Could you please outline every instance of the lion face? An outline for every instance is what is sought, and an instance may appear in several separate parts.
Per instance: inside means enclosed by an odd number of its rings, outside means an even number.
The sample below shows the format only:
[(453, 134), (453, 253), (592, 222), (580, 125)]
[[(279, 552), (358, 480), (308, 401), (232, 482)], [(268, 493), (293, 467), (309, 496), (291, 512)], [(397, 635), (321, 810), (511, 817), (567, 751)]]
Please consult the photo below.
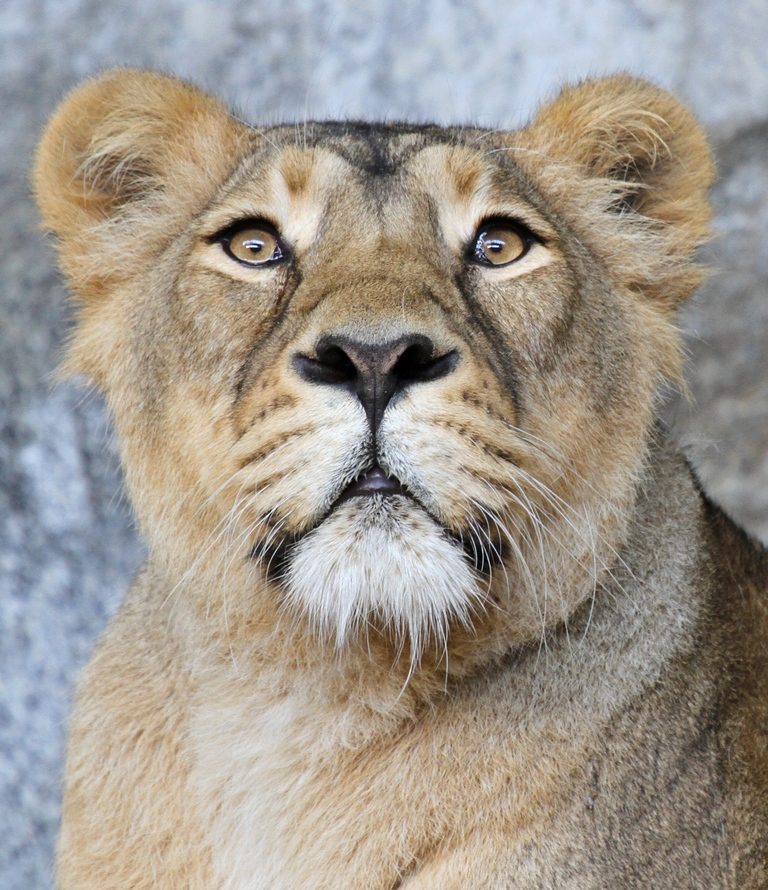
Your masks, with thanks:
[[(232, 307), (227, 329), (249, 331), (234, 362), (228, 355), (221, 371), (230, 379), (232, 423), (227, 448), (225, 508), (235, 511), (243, 548), (284, 591), (286, 604), (310, 617), (316, 628), (340, 644), (372, 622), (392, 628), (417, 651), (430, 636), (444, 640), (452, 623), (465, 624), (495, 596), (494, 577), (505, 588), (518, 540), (550, 484), (542, 479), (538, 493), (524, 483), (525, 473), (536, 472), (525, 455), (533, 449), (517, 428), (520, 401), (513, 354), (500, 330), (538, 327), (543, 337), (563, 324), (568, 300), (566, 257), (555, 246), (556, 228), (508, 183), (509, 170), (483, 160), (484, 150), (432, 144), (418, 134), (367, 128), (350, 138), (341, 127), (324, 129), (299, 150), (293, 131), (271, 133), (269, 148), (254, 155), (199, 221), (179, 290), (188, 296), (198, 324), (207, 313), (196, 298), (201, 292), (217, 295), (207, 306)], [(532, 307), (513, 306), (518, 291)], [(369, 175), (374, 163), (386, 164), (386, 171)]]
[(116, 419), (131, 494), (155, 556), (179, 586), (200, 591), (208, 610), (227, 600), (232, 610), (286, 614), (340, 648), (375, 631), (416, 658), (431, 644), (444, 649), (458, 632), (481, 635), (493, 626), (514, 642), (533, 640), (574, 613), (617, 559), (651, 430), (657, 383), (678, 370), (678, 349), (671, 311), (699, 281), (689, 256), (706, 232), (710, 164), (702, 135), (683, 109), (661, 91), (630, 78), (613, 78), (567, 91), (519, 133), (342, 123), (250, 131), (192, 88), (166, 78), (123, 70), (76, 92), (55, 119), (38, 158), (36, 189), (48, 224), (60, 237), (63, 264), (84, 304), (69, 366), (90, 374), (105, 391)]

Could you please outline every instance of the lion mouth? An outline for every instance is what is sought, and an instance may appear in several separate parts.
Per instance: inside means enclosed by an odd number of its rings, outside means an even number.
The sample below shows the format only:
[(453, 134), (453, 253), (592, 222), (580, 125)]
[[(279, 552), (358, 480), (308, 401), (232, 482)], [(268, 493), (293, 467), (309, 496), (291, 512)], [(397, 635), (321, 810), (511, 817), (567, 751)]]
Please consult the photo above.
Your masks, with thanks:
[(375, 464), (345, 487), (327, 510), (311, 527), (286, 535), (268, 535), (266, 541), (255, 543), (250, 552), (250, 559), (264, 562), (269, 579), (279, 581), (284, 580), (293, 552), (298, 544), (324, 523), (342, 504), (355, 498), (376, 498), (380, 503), (395, 496), (415, 500), (398, 478), (389, 475), (379, 464)]
[(354, 497), (379, 495), (386, 497), (396, 495), (407, 496), (407, 492), (400, 481), (395, 477), (388, 475), (379, 465), (375, 465), (348, 485), (337, 499), (334, 507)]
[(269, 579), (280, 583), (285, 579), (295, 548), (306, 538), (315, 531), (344, 504), (355, 499), (360, 499), (359, 506), (370, 519), (374, 514), (385, 519), (401, 510), (394, 504), (405, 501), (418, 508), (449, 538), (458, 545), (470, 565), (479, 576), (489, 576), (494, 567), (502, 562), (505, 548), (497, 529), (474, 524), (461, 531), (447, 529), (427, 506), (404, 485), (396, 476), (390, 475), (377, 463), (365, 471), (344, 488), (322, 517), (310, 528), (285, 535), (272, 535), (264, 542), (254, 545), (249, 558), (264, 562)]

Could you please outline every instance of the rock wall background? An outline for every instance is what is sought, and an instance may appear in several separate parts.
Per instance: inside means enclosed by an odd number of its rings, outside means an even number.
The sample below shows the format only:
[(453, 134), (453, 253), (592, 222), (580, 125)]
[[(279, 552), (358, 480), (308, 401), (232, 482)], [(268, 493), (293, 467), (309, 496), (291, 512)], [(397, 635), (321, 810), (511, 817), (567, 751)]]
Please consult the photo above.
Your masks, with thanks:
[(709, 284), (682, 318), (691, 354), (692, 406), (676, 401), (667, 409), (713, 494), (751, 531), (768, 541), (768, 4), (761, 0), (429, 0), (280, 0), (232, 0), (225, 4), (195, 0), (133, 0), (132, 4), (91, 0), (4, 0), (0, 9), (0, 461), (0, 887), (32, 890), (51, 886), (52, 852), (58, 818), (63, 742), (73, 683), (141, 560), (142, 547), (120, 493), (120, 475), (108, 420), (99, 399), (71, 382), (53, 387), (53, 375), (67, 330), (65, 292), (55, 270), (51, 246), (37, 230), (26, 179), (35, 142), (45, 121), (65, 91), (95, 70), (114, 64), (132, 64), (176, 71), (229, 100), (252, 122), (331, 116), (473, 122), (488, 126), (519, 125), (562, 80), (626, 69), (648, 76), (687, 99), (707, 127), (716, 146), (721, 178), (713, 193), (719, 239), (704, 255), (715, 271)]

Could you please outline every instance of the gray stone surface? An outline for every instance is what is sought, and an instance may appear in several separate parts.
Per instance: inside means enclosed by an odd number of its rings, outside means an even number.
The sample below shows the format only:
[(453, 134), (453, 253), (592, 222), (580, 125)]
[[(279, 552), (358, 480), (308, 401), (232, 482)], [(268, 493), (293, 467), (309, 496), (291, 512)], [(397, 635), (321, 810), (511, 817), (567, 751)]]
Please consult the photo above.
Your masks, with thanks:
[(0, 203), (3, 221), (0, 278), (0, 888), (34, 890), (51, 886), (52, 851), (58, 815), (62, 750), (74, 679), (141, 560), (142, 547), (120, 493), (120, 474), (108, 423), (99, 399), (70, 383), (52, 387), (53, 374), (67, 330), (65, 299), (49, 244), (36, 230), (25, 177), (39, 130), (62, 94), (84, 76), (111, 64), (133, 64), (176, 71), (233, 102), (252, 122), (330, 116), (474, 122), (491, 127), (518, 124), (563, 80), (624, 69), (647, 75), (688, 99), (716, 142), (722, 178), (713, 195), (721, 238), (704, 254), (717, 273), (682, 319), (690, 340), (692, 404), (677, 401), (668, 409), (714, 495), (753, 532), (768, 540), (768, 4), (761, 0), (461, 0), (410, 2), (347, 0), (232, 0), (225, 4), (195, 0), (133, 0), (132, 4), (89, 0), (4, 0), (0, 9)]

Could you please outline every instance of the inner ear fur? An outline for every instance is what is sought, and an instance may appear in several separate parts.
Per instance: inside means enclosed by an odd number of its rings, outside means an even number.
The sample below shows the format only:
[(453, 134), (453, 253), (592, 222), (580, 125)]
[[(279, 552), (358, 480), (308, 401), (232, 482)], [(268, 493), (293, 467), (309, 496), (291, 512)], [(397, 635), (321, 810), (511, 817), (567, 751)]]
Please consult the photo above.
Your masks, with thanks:
[[(592, 185), (592, 195), (599, 195), (605, 215), (620, 219), (626, 235), (633, 235), (638, 255), (633, 263), (626, 257), (627, 274), (637, 276), (636, 286), (672, 308), (689, 297), (702, 280), (702, 272), (691, 264), (695, 249), (710, 237), (711, 209), (706, 195), (715, 178), (715, 168), (705, 134), (689, 110), (666, 91), (642, 79), (623, 74), (566, 87), (555, 100), (543, 106), (530, 126), (521, 133), (517, 144), (550, 169), (544, 174), (558, 190), (579, 187), (569, 172), (575, 171), (582, 184)], [(621, 259), (614, 249), (611, 256)]]
[(59, 238), (61, 263), (78, 296), (86, 301), (99, 297), (122, 277), (129, 277), (148, 262), (164, 242), (209, 201), (249, 148), (250, 130), (230, 116), (224, 106), (192, 86), (173, 77), (132, 69), (113, 69), (79, 86), (64, 100), (47, 127), (37, 153), (31, 177), (44, 226)]

